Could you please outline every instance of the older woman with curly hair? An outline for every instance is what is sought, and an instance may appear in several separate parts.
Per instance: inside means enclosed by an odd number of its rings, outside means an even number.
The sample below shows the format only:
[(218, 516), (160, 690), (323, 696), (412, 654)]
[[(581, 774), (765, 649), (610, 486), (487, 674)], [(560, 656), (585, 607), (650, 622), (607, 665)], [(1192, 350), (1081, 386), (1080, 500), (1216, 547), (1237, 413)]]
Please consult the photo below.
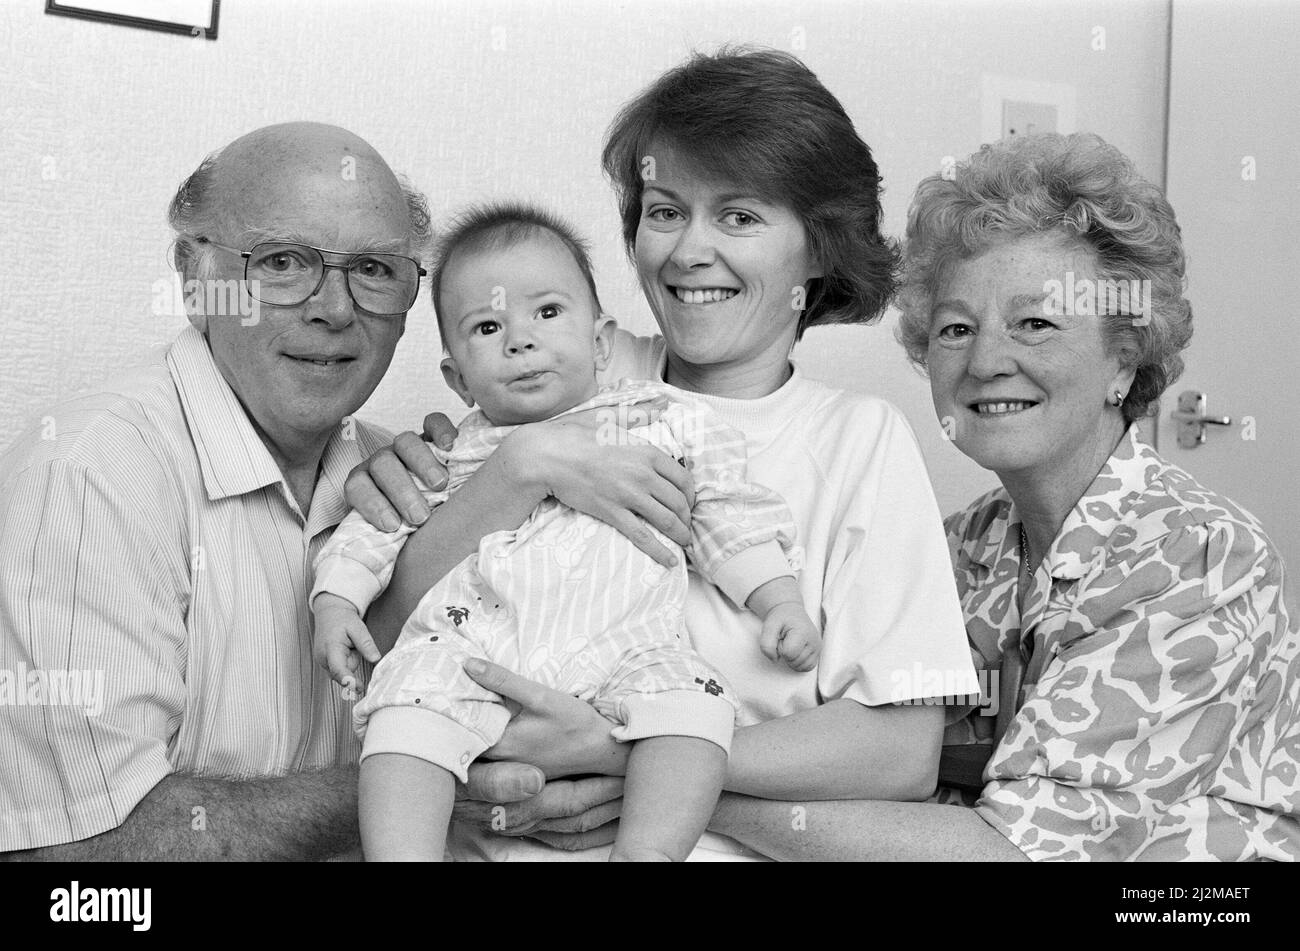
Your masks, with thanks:
[(1284, 564), (1254, 517), (1157, 455), (1135, 426), (1183, 369), (1179, 354), (1191, 337), (1191, 307), (1183, 297), (1184, 255), (1172, 207), (1123, 155), (1094, 135), (1044, 135), (984, 147), (950, 177), (935, 176), (920, 184), (909, 217), (899, 335), (911, 360), (929, 374), (936, 412), (958, 449), (999, 476), (1002, 486), (946, 521), (970, 642), (1000, 704), (951, 709), (940, 780), (966, 785), (965, 810), (936, 802), (815, 804), (806, 819), (817, 835), (790, 836), (783, 857), (853, 857), (1209, 860), (1299, 858), (1300, 649), (1283, 600)]

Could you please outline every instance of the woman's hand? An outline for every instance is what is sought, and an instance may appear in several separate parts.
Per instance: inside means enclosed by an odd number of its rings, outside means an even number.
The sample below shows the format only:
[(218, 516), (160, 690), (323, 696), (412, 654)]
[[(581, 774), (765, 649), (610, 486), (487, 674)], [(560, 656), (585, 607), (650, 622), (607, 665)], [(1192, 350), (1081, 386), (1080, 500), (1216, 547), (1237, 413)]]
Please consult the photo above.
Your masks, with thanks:
[[(680, 545), (688, 546), (694, 494), (690, 472), (662, 451), (640, 441), (625, 440), (626, 431), (612, 415), (621, 409), (605, 407), (545, 422), (522, 425), (505, 439), (495, 455), (517, 496), (555, 497), (563, 503), (612, 526), (665, 568), (676, 565), (677, 555), (659, 542), (642, 518)], [(445, 487), (447, 473), (434, 457), (428, 442), (449, 449), (458, 431), (443, 414), (434, 413), (425, 418), (423, 438), (409, 431), (397, 435), (392, 446), (379, 450), (351, 471), (345, 484), (346, 501), (378, 529), (394, 532), (403, 520), (419, 526), (428, 518), (429, 509), (411, 478), (414, 473), (432, 489)], [(645, 420), (653, 420), (669, 405), (666, 397), (621, 412), (642, 414)]]
[(552, 496), (568, 506), (612, 526), (658, 563), (668, 568), (676, 564), (677, 555), (659, 542), (646, 525), (646, 521), (683, 547), (690, 543), (690, 524), (694, 495), (691, 473), (664, 452), (639, 440), (631, 441), (613, 413), (642, 413), (647, 420), (655, 419), (668, 405), (666, 398), (627, 409), (602, 407), (548, 421), (521, 426), (504, 441), (498, 452), (505, 453), (513, 482), (534, 487), (543, 497)]
[(481, 686), (506, 698), (512, 717), (501, 739), (482, 755), (488, 760), (507, 760), (536, 767), (548, 778), (578, 774), (622, 775), (626, 769), (628, 747), (611, 738), (611, 724), (588, 703), (525, 678), (498, 665), (473, 658), (464, 663), (465, 672)]
[(345, 497), (348, 504), (359, 511), (370, 524), (383, 531), (394, 531), (405, 521), (413, 525), (421, 525), (430, 516), (429, 508), (411, 477), (416, 474), (430, 489), (442, 489), (446, 484), (447, 472), (434, 456), (427, 443), (432, 442), (440, 448), (450, 449), (458, 431), (444, 414), (434, 413), (424, 417), (424, 437), (408, 431), (396, 436), (392, 446), (380, 449), (353, 469), (345, 481)]
[(501, 740), (485, 754), (485, 759), (470, 766), (468, 785), (459, 791), (452, 816), (494, 833), (535, 838), (557, 849), (578, 850), (612, 843), (616, 835), (624, 782), (621, 776), (603, 775), (574, 780), (545, 778), (575, 772), (624, 771), (628, 748), (610, 738), (610, 723), (585, 702), (522, 677), (498, 665), (472, 659), (465, 663), (466, 672), (479, 684), (503, 696), (514, 715)]

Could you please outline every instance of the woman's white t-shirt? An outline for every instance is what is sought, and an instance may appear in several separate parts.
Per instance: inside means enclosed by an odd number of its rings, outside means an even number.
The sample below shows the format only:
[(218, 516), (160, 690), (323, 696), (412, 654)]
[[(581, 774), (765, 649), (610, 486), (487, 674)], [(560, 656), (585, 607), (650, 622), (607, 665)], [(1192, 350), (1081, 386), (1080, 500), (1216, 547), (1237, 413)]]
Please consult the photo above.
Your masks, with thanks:
[[(823, 629), (823, 652), (815, 670), (801, 673), (766, 658), (758, 648), (761, 620), (691, 572), (686, 611), (687, 624), (695, 649), (730, 680), (741, 703), (739, 726), (751, 725), (844, 697), (871, 706), (978, 692), (941, 517), (915, 437), (900, 411), (881, 399), (833, 388), (803, 377), (796, 364), (791, 378), (776, 392), (754, 400), (732, 399), (682, 392), (683, 398), (699, 399), (748, 438), (749, 479), (781, 493), (793, 513), (802, 557), (799, 584), (809, 616)], [(607, 848), (569, 854), (525, 839), (484, 834), (462, 826), (451, 836), (450, 853), (459, 860), (605, 859)], [(666, 352), (662, 338), (637, 338), (620, 332), (613, 361), (601, 380), (662, 379)], [(707, 834), (691, 859), (754, 857), (729, 839)]]

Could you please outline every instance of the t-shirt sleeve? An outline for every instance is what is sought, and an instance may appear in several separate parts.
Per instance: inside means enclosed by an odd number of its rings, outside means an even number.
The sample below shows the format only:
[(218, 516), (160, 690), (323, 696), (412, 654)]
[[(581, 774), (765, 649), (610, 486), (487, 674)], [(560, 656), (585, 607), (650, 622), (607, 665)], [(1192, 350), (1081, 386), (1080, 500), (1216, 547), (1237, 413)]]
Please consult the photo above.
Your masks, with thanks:
[(166, 752), (185, 711), (184, 649), (188, 578), (175, 563), (176, 538), (168, 546), (158, 512), (143, 512), (138, 503), (95, 469), (60, 459), (28, 468), (0, 486), (0, 851), (26, 849), (84, 839), (120, 826), (142, 798), (172, 770)]
[(1281, 565), (1254, 530), (1239, 523), (1222, 521), (1176, 528), (1145, 554), (1105, 569), (1082, 590), (1070, 624), (1078, 628), (1030, 692), (990, 762), (990, 778), (976, 809), (984, 818), (1033, 859), (1202, 860), (1250, 858), (1260, 842), (1272, 840), (1293, 857), (1300, 857), (1295, 742), (1295, 705), (1276, 661), (1290, 634), (1279, 611)]
[(978, 692), (941, 519), (921, 453), (911, 429), (898, 411), (889, 407), (872, 447), (852, 446), (852, 451), (868, 453), (866, 461), (845, 469), (840, 491), (846, 493), (843, 515), (829, 555), (823, 594), (824, 652), (819, 667), (819, 691), (825, 700), (847, 697), (869, 706), (910, 702)]

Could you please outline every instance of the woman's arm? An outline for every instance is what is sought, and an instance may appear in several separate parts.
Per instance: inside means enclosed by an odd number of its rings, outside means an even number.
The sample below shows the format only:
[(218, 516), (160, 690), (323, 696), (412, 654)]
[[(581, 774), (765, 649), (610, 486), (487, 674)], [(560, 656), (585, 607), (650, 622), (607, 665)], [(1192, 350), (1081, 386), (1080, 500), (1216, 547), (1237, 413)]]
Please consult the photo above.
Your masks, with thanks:
[[(1022, 858), (1020, 851), (968, 809), (931, 803), (870, 801), (866, 798), (910, 800), (925, 798), (934, 788), (942, 707), (864, 708), (852, 701), (833, 701), (818, 708), (738, 730), (728, 764), (727, 789), (747, 788), (752, 795), (724, 792), (709, 827), (771, 857), (787, 859), (962, 858), (988, 860)], [(493, 784), (477, 783), (469, 794), (486, 802), (458, 804), (458, 816), (510, 834), (528, 834), (558, 849), (577, 850), (610, 844), (615, 836), (622, 783), (605, 778), (548, 781), (536, 795), (499, 792)], [(547, 706), (556, 717), (569, 699), (490, 664), (480, 676), (494, 689), (526, 699), (532, 740), (547, 733), (538, 710)], [(606, 722), (582, 743), (587, 752), (566, 754), (593, 767), (604, 754), (606, 770), (622, 772), (628, 746), (610, 741)], [(497, 784), (522, 779), (539, 780), (533, 768), (519, 763), (488, 763), (471, 767), (471, 777), (493, 771)], [(568, 728), (553, 725), (553, 734), (575, 735), (571, 725), (584, 718), (576, 708), (568, 710)], [(547, 746), (549, 757), (564, 755), (560, 743)], [(931, 756), (915, 755), (921, 749), (934, 750)], [(601, 747), (618, 748), (601, 755)]]
[(853, 700), (841, 700), (737, 730), (733, 740), (725, 787), (728, 791), (771, 800), (891, 799), (912, 801), (926, 799), (935, 789), (943, 726), (943, 707), (926, 705), (866, 707)]
[[(779, 800), (874, 798), (918, 800), (927, 798), (935, 789), (943, 725), (943, 707), (927, 705), (867, 707), (850, 700), (835, 700), (811, 709), (736, 730), (733, 740), (724, 789), (748, 795)], [(528, 763), (541, 769), (549, 779), (576, 774), (624, 775), (628, 745), (612, 739), (610, 723), (585, 702), (528, 679), (501, 666), (475, 659), (466, 663), (465, 670), (480, 685), (507, 698), (520, 708), (500, 741), (486, 753), (492, 759)]]
[[(585, 703), (534, 682), (495, 664), (471, 663), (465, 669), (477, 682), (517, 703), (521, 709), (490, 756), (514, 761), (471, 766), (471, 780), (486, 779), (490, 771), (495, 783), (473, 782), (470, 795), (486, 801), (458, 803), (457, 816), (500, 832), (532, 835), (557, 848), (580, 849), (612, 842), (622, 786), (612, 779), (625, 771), (628, 745), (612, 740), (609, 723)], [(724, 798), (724, 805), (734, 799), (773, 810), (751, 821), (756, 830), (773, 814), (790, 815), (791, 801), (858, 798), (923, 799), (934, 790), (943, 720), (942, 707), (924, 705), (870, 708), (848, 700), (836, 700), (813, 709), (738, 730), (733, 741), (725, 789), (750, 795)], [(770, 845), (774, 850), (788, 847), (779, 822)], [(601, 773), (600, 779), (554, 780), (574, 773)], [(715, 816), (715, 823), (734, 823), (740, 813), (724, 811)], [(536, 767), (552, 779), (530, 796), (540, 778)], [(526, 780), (531, 784), (527, 792), (514, 788)], [(497, 794), (497, 786), (511, 793)]]
[(970, 808), (932, 803), (852, 800), (800, 803), (780, 802), (725, 793), (719, 803), (709, 830), (729, 836), (773, 859), (787, 861), (1027, 861), (1025, 855)]

